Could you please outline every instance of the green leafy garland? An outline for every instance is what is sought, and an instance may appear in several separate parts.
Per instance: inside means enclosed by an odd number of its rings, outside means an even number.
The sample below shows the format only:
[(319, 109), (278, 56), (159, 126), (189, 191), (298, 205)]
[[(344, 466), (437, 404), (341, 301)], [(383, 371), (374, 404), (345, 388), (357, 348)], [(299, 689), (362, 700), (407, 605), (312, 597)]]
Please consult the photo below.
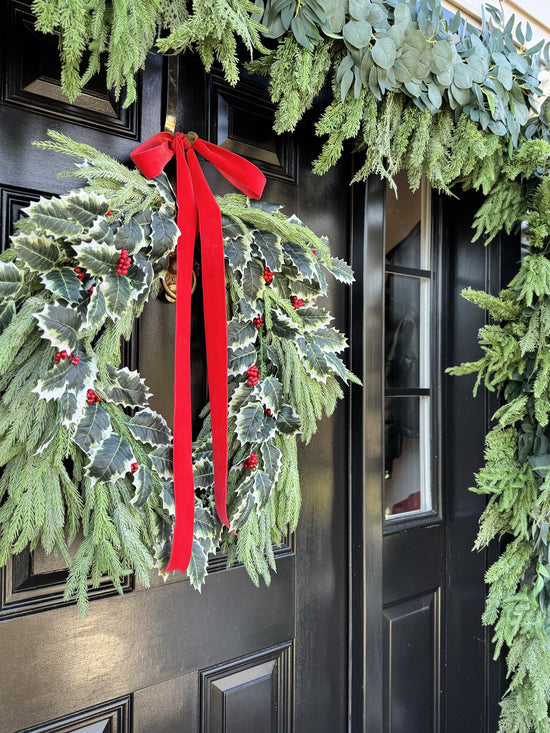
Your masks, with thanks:
[[(482, 359), (451, 370), (455, 374), (478, 372), (478, 382), (502, 395), (502, 406), (495, 416), (496, 426), (487, 437), (486, 463), (477, 476), (475, 490), (489, 496), (475, 547), (482, 548), (494, 537), (509, 541), (501, 558), (488, 570), (489, 592), (484, 622), (495, 626), (496, 656), (507, 646), (510, 687), (502, 702), (500, 733), (549, 732), (548, 701), (550, 694), (550, 644), (548, 635), (550, 599), (550, 559), (548, 545), (549, 486), (550, 324), (550, 100), (541, 100), (538, 80), (542, 58), (549, 66), (549, 46), (531, 45), (532, 29), (504, 21), (500, 10), (488, 6), (480, 31), (464, 22), (459, 13), (446, 21), (439, 2), (388, 0), (258, 0), (267, 36), (277, 41), (264, 53), (251, 29), (258, 30), (256, 10), (240, 2), (241, 15), (235, 18), (233, 1), (216, 0), (227, 32), (239, 35), (264, 55), (247, 67), (253, 72), (269, 75), (272, 99), (277, 105), (275, 128), (278, 132), (293, 130), (322, 88), (330, 81), (333, 95), (316, 126), (316, 133), (328, 136), (314, 169), (321, 175), (340, 158), (347, 139), (366, 155), (355, 181), (376, 173), (390, 181), (399, 170), (407, 169), (413, 190), (424, 174), (434, 188), (448, 192), (453, 185), (480, 190), (486, 198), (475, 219), (475, 237), (489, 241), (502, 229), (510, 232), (523, 221), (529, 245), (517, 276), (497, 298), (467, 289), (466, 298), (488, 310), (494, 322), (479, 331)], [(205, 15), (210, 4), (195, 0), (192, 15), (176, 19), (183, 42), (159, 42), (162, 52), (198, 49), (208, 69), (222, 44)], [(82, 48), (99, 36), (107, 46), (111, 27), (108, 19), (92, 32), (81, 24), (73, 42)], [(50, 30), (64, 26), (60, 1), (46, 0), (34, 3), (40, 24), (43, 8), (50, 7)], [(118, 70), (119, 87), (130, 79)], [(181, 4), (165, 2), (164, 12)], [(234, 66), (225, 73), (235, 82)], [(157, 25), (176, 30), (164, 21)]]
[[(121, 580), (132, 571), (147, 585), (152, 564), (164, 571), (170, 554), (173, 516), (171, 433), (163, 418), (147, 406), (150, 394), (138, 373), (119, 367), (121, 338), (127, 339), (148, 298), (155, 294), (177, 240), (174, 194), (165, 175), (150, 181), (97, 151), (54, 132), (53, 140), (39, 145), (81, 158), (76, 174), (91, 185), (56, 198), (31, 203), (0, 263), (0, 498), (0, 567), (12, 555), (38, 546), (61, 553), (70, 569), (65, 598), (76, 596), (82, 614), (86, 611), (89, 578), (95, 588), (106, 573), (121, 593)], [(196, 507), (193, 553), (188, 572), (191, 583), (199, 589), (206, 577), (208, 556), (223, 547), (231, 562), (242, 561), (256, 584), (260, 575), (268, 584), (274, 564), (273, 547), (296, 527), (301, 504), (295, 436), (309, 441), (323, 412), (330, 415), (342, 393), (337, 380), (354, 379), (338, 355), (347, 345), (344, 336), (330, 326), (331, 314), (315, 304), (327, 291), (326, 272), (349, 284), (353, 278), (347, 263), (331, 257), (326, 239), (317, 237), (294, 217), (286, 218), (275, 205), (248, 202), (242, 195), (220, 198), (227, 265), (229, 372), (229, 446), (228, 517), (238, 537), (220, 524), (214, 508), (212, 445), (208, 404), (203, 411), (203, 426), (193, 448)], [(73, 558), (68, 550), (81, 530), (83, 537)]]

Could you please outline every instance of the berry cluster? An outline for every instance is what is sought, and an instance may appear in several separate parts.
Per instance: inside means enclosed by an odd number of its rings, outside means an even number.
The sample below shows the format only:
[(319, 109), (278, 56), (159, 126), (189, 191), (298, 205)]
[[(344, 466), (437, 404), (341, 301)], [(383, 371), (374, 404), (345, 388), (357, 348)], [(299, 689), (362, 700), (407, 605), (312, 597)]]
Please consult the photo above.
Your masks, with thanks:
[(127, 275), (128, 271), (128, 268), (132, 261), (131, 257), (129, 257), (126, 249), (122, 249), (121, 254), (118, 261), (116, 270), (117, 274)]
[(77, 365), (80, 360), (80, 356), (74, 356), (65, 350), (56, 353), (54, 358), (57, 365), (61, 360), (68, 359), (70, 360), (72, 365)]
[(263, 407), (264, 413), (265, 414), (269, 416), (273, 415), (272, 414), (272, 411), (264, 405)]
[(292, 296), (290, 299), (292, 305), (295, 310), (305, 305), (305, 301), (303, 299), (299, 298), (296, 296)]
[(77, 275), (78, 279), (82, 282), (84, 280), (85, 274), (84, 270), (79, 267), (75, 267), (74, 270), (74, 271)]
[(93, 285), (89, 288), (88, 292), (88, 295), (91, 296), (94, 290), (94, 285)]
[(87, 402), (90, 406), (96, 402), (101, 402), (101, 398), (91, 389), (87, 389)]
[(274, 274), (268, 267), (264, 267), (264, 272), (263, 276), (266, 283), (269, 284), (272, 282)]
[(254, 318), (253, 319), (253, 323), (256, 328), (259, 329), (261, 328), (264, 322), (264, 319), (259, 315)]
[(138, 471), (139, 467), (138, 463), (137, 462), (133, 462), (130, 467), (130, 469), (131, 473), (135, 473)]
[(251, 469), (255, 468), (258, 464), (258, 457), (256, 453), (251, 453), (249, 457), (244, 461), (243, 465), (244, 469)]
[(248, 378), (247, 382), (248, 386), (253, 386), (257, 385), (259, 381), (261, 376), (256, 365), (254, 365), (248, 369), (246, 375)]

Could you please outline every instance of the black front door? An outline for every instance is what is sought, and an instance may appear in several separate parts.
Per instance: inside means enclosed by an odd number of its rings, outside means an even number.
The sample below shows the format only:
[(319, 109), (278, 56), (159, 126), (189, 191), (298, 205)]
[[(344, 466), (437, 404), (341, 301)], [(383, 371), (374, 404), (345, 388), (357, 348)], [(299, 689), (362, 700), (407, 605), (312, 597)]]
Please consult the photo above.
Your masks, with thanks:
[(445, 367), (478, 357), (477, 330), (485, 321), (485, 314), (459, 297), (465, 286), (498, 292), (518, 254), (514, 242), (494, 242), (486, 249), (471, 242), (471, 223), (480, 199), (461, 193), (459, 199), (432, 197), (426, 189), (411, 195), (404, 176), (398, 183), (399, 197), (379, 181), (370, 181), (364, 195), (365, 215), (358, 215), (363, 203), (359, 198), (354, 223), (354, 263), (364, 286), (354, 294), (353, 358), (356, 370), (363, 362), (365, 391), (353, 398), (353, 433), (363, 438), (353, 443), (352, 531), (354, 598), (352, 606), (354, 718), (357, 728), (372, 733), (461, 733), (467, 729), (488, 733), (496, 730), (500, 676), (498, 666), (491, 662), (490, 631), (480, 626), (485, 597), (484, 574), (489, 561), (488, 553), (472, 553), (478, 520), (485, 500), (467, 491), (483, 459), (483, 439), (495, 402), (484, 396), (472, 397), (473, 380), (444, 376)]
[[(38, 551), (15, 558), (0, 574), (0, 733), (53, 731), (163, 733), (190, 731), (241, 733), (287, 732), (336, 733), (347, 727), (347, 529), (345, 496), (347, 429), (344, 405), (333, 419), (324, 421), (316, 438), (301, 454), (303, 501), (300, 529), (278, 553), (277, 570), (270, 587), (254, 588), (241, 566), (225, 571), (222, 558), (217, 558), (202, 595), (193, 590), (180, 573), (166, 581), (155, 577), (148, 591), (131, 578), (120, 598), (107, 580), (92, 594), (89, 615), (81, 621), (74, 606), (62, 601), (66, 574), (62, 562)], [(97, 82), (71, 106), (60, 93), (56, 41), (34, 34), (28, 1), (6, 0), (1, 9), (0, 191), (4, 248), (21, 209), (37, 197), (67, 191), (72, 182), (55, 177), (72, 162), (31, 147), (32, 140), (43, 140), (50, 126), (126, 162), (132, 149), (163, 128), (164, 76), (162, 59), (151, 57), (139, 81), (139, 101), (124, 111)], [(331, 239), (335, 255), (345, 258), (348, 239), (348, 171), (342, 167), (321, 179), (313, 179), (309, 165), (315, 153), (308, 133), (276, 140), (271, 128), (273, 114), (264, 88), (249, 80), (230, 89), (219, 75), (206, 76), (199, 64), (187, 63), (180, 78), (178, 130), (195, 130), (201, 136), (251, 158), (268, 176), (265, 198), (283, 204), (287, 213), (296, 213), (305, 223)], [(126, 357), (156, 391), (156, 406), (169, 419), (171, 411), (171, 348), (175, 310), (157, 301), (150, 306)], [(346, 293), (336, 290), (332, 305), (340, 329), (346, 330)], [(215, 193), (225, 192), (227, 185), (205, 168)], [(199, 380), (197, 403), (204, 398)]]

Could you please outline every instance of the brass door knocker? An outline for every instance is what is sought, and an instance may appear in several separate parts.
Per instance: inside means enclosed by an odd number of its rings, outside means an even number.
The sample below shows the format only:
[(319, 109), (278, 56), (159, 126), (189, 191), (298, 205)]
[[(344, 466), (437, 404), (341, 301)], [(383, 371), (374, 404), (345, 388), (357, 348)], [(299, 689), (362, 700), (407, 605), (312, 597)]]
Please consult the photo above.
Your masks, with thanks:
[[(169, 264), (164, 278), (161, 279), (161, 285), (164, 291), (164, 296), (168, 302), (173, 303), (176, 301), (177, 287), (177, 256), (175, 251), (169, 255)], [(197, 284), (197, 277), (194, 269), (192, 272), (192, 283), (191, 294), (194, 294)]]

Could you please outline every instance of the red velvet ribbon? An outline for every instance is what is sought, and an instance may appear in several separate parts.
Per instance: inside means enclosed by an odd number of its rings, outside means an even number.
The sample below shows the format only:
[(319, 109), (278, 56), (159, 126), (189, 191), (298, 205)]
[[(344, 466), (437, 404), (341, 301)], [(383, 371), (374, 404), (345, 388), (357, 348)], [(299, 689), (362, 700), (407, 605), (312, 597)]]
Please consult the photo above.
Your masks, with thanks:
[(174, 466), (175, 522), (172, 552), (166, 571), (187, 570), (192, 552), (195, 504), (192, 453), (191, 372), (190, 353), (191, 295), (195, 240), (198, 233), (201, 237), (201, 266), (209, 394), (210, 398), (213, 450), (215, 506), (220, 521), (229, 528), (226, 504), (227, 492), (228, 442), (227, 329), (224, 253), (220, 210), (201, 170), (196, 152), (211, 162), (226, 179), (248, 196), (259, 199), (265, 184), (265, 176), (256, 166), (236, 154), (189, 134), (190, 140), (182, 133), (161, 132), (140, 145), (131, 153), (132, 160), (147, 178), (157, 177), (172, 157), (176, 158), (177, 225), (180, 231), (177, 247), (177, 282), (173, 444)]

